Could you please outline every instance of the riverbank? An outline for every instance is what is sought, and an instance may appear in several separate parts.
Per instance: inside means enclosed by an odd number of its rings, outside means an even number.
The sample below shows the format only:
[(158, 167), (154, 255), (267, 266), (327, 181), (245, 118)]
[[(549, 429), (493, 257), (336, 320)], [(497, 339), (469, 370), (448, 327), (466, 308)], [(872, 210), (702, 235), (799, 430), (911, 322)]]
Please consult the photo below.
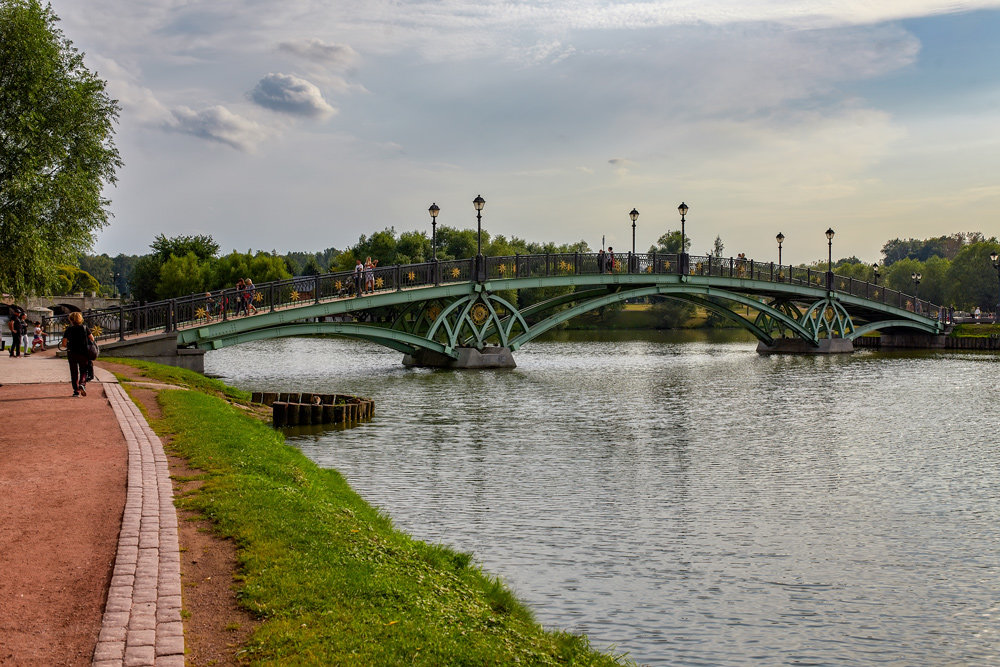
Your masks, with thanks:
[[(160, 436), (170, 438), (168, 448), (197, 471), (198, 484), (185, 492), (178, 505), (211, 521), (216, 532), (236, 544), (237, 600), (258, 621), (239, 652), (241, 659), (260, 664), (296, 663), (301, 664), (399, 664), (505, 663), (610, 665), (622, 662), (591, 650), (585, 637), (543, 630), (500, 580), (476, 568), (470, 555), (415, 540), (393, 528), (391, 521), (356, 495), (336, 471), (318, 468), (257, 417), (248, 414), (237, 392), (206, 391), (160, 391), (157, 401), (163, 415), (150, 420)], [(154, 381), (180, 380), (192, 387), (204, 378), (177, 369), (145, 364), (142, 372)]]

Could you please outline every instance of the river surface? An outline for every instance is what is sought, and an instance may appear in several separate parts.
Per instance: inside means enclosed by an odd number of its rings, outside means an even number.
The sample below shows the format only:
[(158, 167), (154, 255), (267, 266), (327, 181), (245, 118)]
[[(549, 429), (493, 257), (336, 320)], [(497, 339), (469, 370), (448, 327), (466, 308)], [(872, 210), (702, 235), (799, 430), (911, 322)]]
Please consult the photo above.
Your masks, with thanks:
[(996, 356), (953, 353), (890, 354), (866, 351), (827, 357), (758, 356), (747, 338), (631, 334), (562, 334), (559, 339), (533, 342), (516, 353), (517, 370), (456, 372), (403, 368), (400, 354), (370, 345), (331, 338), (288, 338), (242, 345), (208, 353), (206, 370), (243, 389), (351, 393), (376, 399), (376, 419), (355, 429), (289, 434), (289, 440), (317, 463), (338, 469), (358, 492), (414, 537), (471, 552), (486, 570), (502, 576), (545, 626), (586, 633), (596, 648), (624, 652), (643, 665), (977, 665), (1000, 664), (1000, 460)]

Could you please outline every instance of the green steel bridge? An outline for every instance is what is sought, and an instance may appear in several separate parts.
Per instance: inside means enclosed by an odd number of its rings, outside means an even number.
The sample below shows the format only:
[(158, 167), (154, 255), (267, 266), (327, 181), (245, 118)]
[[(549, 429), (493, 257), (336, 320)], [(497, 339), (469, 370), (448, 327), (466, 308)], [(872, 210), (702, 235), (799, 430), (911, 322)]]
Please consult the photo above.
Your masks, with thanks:
[[(946, 314), (941, 306), (871, 283), (826, 272), (750, 260), (660, 253), (620, 254), (611, 269), (600, 266), (593, 252), (477, 258), (375, 268), (370, 289), (358, 291), (353, 271), (265, 283), (242, 295), (231, 290), (84, 313), (87, 321), (99, 338), (129, 357), (128, 349), (155, 338), (179, 351), (210, 350), (255, 340), (304, 335), (336, 335), (373, 342), (403, 352), (406, 364), (454, 367), (513, 366), (512, 352), (562, 323), (593, 310), (632, 299), (667, 298), (690, 302), (727, 318), (755, 335), (759, 352), (824, 353), (853, 351), (853, 340), (870, 332), (942, 334)], [(47, 331), (59, 332), (65, 321), (54, 317)], [(252, 304), (251, 314), (236, 314), (240, 302)]]

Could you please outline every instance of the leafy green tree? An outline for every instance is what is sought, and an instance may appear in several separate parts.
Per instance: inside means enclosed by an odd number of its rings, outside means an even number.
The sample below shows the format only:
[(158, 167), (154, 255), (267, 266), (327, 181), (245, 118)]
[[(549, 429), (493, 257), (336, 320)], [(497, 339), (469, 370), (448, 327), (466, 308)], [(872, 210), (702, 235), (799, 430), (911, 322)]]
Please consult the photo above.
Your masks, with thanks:
[(975, 243), (962, 248), (952, 262), (947, 274), (950, 289), (948, 293), (953, 304), (959, 309), (970, 310), (977, 306), (992, 311), (998, 299), (998, 278), (990, 257), (991, 253), (1000, 251), (1000, 244), (994, 240)]
[(162, 234), (158, 234), (150, 247), (159, 258), (165, 263), (171, 256), (183, 257), (192, 252), (200, 260), (206, 260), (216, 257), (219, 251), (219, 246), (210, 235), (184, 235), (168, 238)]
[(305, 265), (302, 270), (300, 275), (311, 276), (315, 276), (320, 275), (324, 272), (315, 256), (309, 256), (306, 261)]
[[(650, 247), (649, 252), (668, 253), (681, 253), (682, 235), (679, 230), (669, 230), (658, 239), (656, 245)], [(690, 250), (691, 240), (688, 235), (683, 238), (684, 251)]]
[(397, 243), (397, 260), (401, 263), (418, 263), (430, 261), (432, 257), (432, 252), (430, 239), (425, 232), (410, 231), (401, 233)]
[(113, 260), (106, 253), (101, 255), (82, 255), (79, 260), (79, 268), (85, 271), (94, 277), (103, 285), (111, 285), (114, 279), (114, 275)]
[(128, 280), (129, 291), (133, 300), (141, 302), (153, 301), (157, 299), (158, 288), (162, 263), (157, 255), (150, 254), (139, 257), (136, 261)]
[(169, 259), (160, 266), (160, 276), (157, 287), (157, 296), (162, 299), (178, 297), (205, 291), (209, 288), (212, 272), (211, 260), (206, 260), (198, 257), (195, 252), (191, 251), (183, 256), (171, 255)]
[(0, 291), (18, 295), (42, 291), (54, 281), (58, 264), (71, 264), (92, 245), (94, 233), (108, 223), (107, 201), (102, 195), (104, 186), (116, 182), (116, 170), (123, 164), (112, 140), (120, 106), (105, 93), (105, 83), (85, 67), (82, 56), (56, 26), (57, 18), (50, 6), (43, 7), (38, 0), (0, 0)]
[(100, 283), (91, 275), (85, 271), (69, 265), (60, 265), (58, 268), (58, 277), (54, 294), (72, 294), (81, 293), (88, 294), (98, 291), (100, 287)]

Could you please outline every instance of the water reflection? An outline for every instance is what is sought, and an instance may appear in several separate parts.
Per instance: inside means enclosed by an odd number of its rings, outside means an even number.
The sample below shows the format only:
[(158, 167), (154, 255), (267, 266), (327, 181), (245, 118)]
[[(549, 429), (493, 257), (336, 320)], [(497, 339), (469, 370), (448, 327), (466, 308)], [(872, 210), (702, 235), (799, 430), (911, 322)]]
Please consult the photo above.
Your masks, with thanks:
[(647, 664), (988, 663), (997, 658), (995, 637), (998, 524), (998, 455), (995, 431), (994, 357), (938, 353), (809, 357), (757, 356), (752, 341), (646, 335), (561, 332), (556, 340), (533, 343), (518, 352), (516, 370), (455, 372), (404, 369), (396, 352), (334, 339), (287, 339), (250, 344), (208, 353), (208, 369), (247, 389), (356, 393), (376, 398), (376, 420), (347, 431), (310, 433), (288, 438), (316, 462), (338, 469), (366, 499), (389, 512), (398, 526), (420, 538), (472, 552), (487, 569), (503, 575), (546, 625), (587, 632), (598, 648), (613, 644)]

